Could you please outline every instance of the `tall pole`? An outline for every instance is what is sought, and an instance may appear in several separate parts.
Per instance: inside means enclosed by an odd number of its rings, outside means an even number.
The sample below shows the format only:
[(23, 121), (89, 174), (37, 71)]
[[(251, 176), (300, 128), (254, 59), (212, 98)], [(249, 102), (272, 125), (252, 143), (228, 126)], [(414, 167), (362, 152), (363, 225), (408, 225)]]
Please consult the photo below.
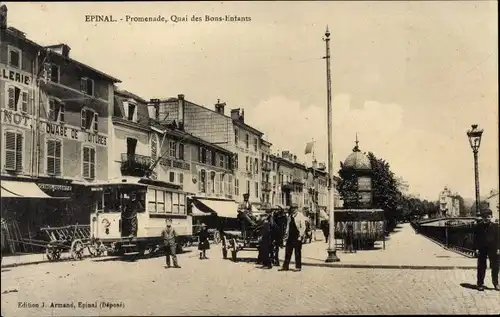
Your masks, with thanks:
[(480, 213), (480, 197), (479, 180), (478, 161), (478, 150), (473, 150), (474, 160), (475, 180), (475, 195), (476, 215)]
[(330, 60), (330, 33), (327, 26), (324, 40), (326, 43), (326, 56), (324, 57), (326, 60), (327, 86), (327, 118), (328, 130), (327, 128), (328, 136), (328, 155), (327, 159), (328, 167), (328, 200), (327, 204), (329, 211), (329, 240), (327, 253), (329, 254), (324, 262), (336, 262), (340, 261), (336, 254), (336, 250), (334, 233), (334, 209), (333, 180), (333, 164), (332, 141), (332, 110), (331, 83)]

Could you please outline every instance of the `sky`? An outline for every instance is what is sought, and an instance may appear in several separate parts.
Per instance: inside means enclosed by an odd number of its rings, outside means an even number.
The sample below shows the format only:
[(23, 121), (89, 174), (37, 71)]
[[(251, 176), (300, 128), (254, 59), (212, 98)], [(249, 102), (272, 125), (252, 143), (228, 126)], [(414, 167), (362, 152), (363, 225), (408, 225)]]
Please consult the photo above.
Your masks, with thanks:
[[(467, 198), (474, 198), (474, 179), (473, 158), (466, 134), (471, 124), (478, 124), (484, 131), (479, 156), (481, 196), (498, 187), (498, 58), (497, 1), (367, 2), (216, 2), (28, 3), (8, 3), (8, 24), (25, 32), (29, 38), (43, 45), (66, 43), (71, 47), (71, 57), (122, 80), (120, 86), (146, 99), (184, 95), (188, 100), (212, 108), (218, 99), (227, 104), (226, 109), (244, 108), (245, 122), (265, 133), (264, 138), (273, 143), (273, 152), (291, 150), (301, 161), (310, 162), (312, 157), (304, 155), (305, 144), (314, 139), (316, 159), (327, 161), (327, 93), (324, 34), (327, 24), (331, 33), (332, 108), (334, 171), (338, 171), (340, 164), (352, 151), (357, 132), (361, 151), (372, 152), (389, 163), (393, 172), (408, 183), (410, 193), (435, 201), (445, 185)], [(169, 23), (126, 23), (126, 16), (164, 16)], [(246, 22), (205, 22), (205, 15), (214, 16), (236, 15), (252, 19)], [(85, 23), (85, 15), (113, 15), (116, 23)], [(201, 16), (202, 22), (171, 22), (171, 16)]]

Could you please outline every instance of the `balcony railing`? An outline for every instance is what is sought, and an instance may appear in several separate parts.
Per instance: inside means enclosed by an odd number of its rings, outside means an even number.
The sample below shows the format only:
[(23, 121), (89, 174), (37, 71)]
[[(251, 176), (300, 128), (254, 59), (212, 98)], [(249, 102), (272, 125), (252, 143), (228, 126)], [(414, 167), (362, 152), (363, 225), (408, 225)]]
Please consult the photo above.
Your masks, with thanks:
[(132, 176), (141, 177), (145, 176), (149, 173), (151, 164), (152, 162), (151, 157), (135, 154), (121, 153), (121, 171), (123, 176)]
[(264, 162), (266, 161), (262, 162), (262, 171), (271, 171), (272, 167), (271, 169), (271, 162)]

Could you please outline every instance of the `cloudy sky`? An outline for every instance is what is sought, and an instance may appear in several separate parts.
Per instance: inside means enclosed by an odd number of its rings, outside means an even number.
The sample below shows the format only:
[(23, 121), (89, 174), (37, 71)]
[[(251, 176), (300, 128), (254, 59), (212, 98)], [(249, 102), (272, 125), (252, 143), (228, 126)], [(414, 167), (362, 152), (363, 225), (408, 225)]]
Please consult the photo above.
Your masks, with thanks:
[[(244, 107), (246, 122), (265, 132), (265, 138), (272, 142), (275, 151), (288, 149), (296, 153), (301, 160), (310, 161), (303, 153), (307, 141), (316, 140), (316, 155), (319, 160), (326, 160), (327, 145), (326, 120), (326, 87), (325, 44), (322, 39), (327, 24), (331, 32), (331, 56), (333, 107), (333, 140), (335, 171), (352, 149), (357, 131), (362, 151), (371, 151), (389, 162), (394, 172), (409, 182), (410, 192), (434, 200), (445, 185), (467, 197), (474, 197), (473, 159), (465, 132), (475, 122), (485, 129), (479, 159), (482, 195), (498, 187), (498, 56), (497, 1), (363, 2), (277, 2), (131, 3), (8, 3), (9, 24), (27, 33), (29, 38), (44, 45), (66, 43), (72, 48), (70, 56), (123, 80), (121, 87), (146, 98), (175, 96), (182, 93), (191, 101), (210, 107), (220, 98), (231, 108)], [(132, 16), (189, 16), (212, 16), (237, 15), (251, 18), (250, 22), (231, 22), (103, 23), (85, 23), (87, 14), (110, 14), (117, 20)]]

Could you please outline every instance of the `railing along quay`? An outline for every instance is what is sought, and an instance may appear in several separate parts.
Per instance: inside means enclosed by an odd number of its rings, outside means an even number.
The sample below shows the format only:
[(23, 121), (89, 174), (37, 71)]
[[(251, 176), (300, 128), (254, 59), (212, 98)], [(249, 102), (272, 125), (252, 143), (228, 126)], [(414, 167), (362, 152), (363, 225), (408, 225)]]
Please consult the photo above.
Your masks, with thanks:
[(476, 257), (474, 247), (474, 234), (476, 222), (465, 223), (458, 221), (447, 221), (444, 226), (442, 225), (436, 226), (423, 224), (416, 222), (410, 223), (416, 232), (430, 239), (445, 248), (470, 258)]

